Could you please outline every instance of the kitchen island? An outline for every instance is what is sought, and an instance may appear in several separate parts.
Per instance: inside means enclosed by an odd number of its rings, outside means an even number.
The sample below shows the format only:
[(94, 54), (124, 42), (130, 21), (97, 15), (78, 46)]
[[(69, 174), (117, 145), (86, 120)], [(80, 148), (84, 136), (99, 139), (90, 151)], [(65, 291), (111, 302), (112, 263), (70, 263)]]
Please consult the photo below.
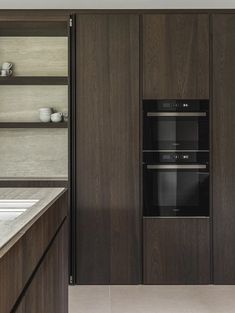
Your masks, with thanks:
[(13, 312), (22, 313), (30, 312), (39, 313), (66, 313), (68, 309), (67, 296), (68, 284), (67, 257), (68, 259), (67, 248), (68, 244), (67, 225), (67, 215), (68, 209), (67, 190), (63, 188), (0, 188), (0, 313), (7, 313)]

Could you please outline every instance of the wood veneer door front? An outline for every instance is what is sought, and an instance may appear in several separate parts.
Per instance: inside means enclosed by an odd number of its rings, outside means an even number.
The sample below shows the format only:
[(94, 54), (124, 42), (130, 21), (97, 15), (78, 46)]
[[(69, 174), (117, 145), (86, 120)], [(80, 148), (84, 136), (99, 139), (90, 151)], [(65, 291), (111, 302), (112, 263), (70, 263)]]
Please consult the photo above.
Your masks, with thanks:
[(77, 76), (76, 151), (76, 174), (77, 242), (77, 275), (76, 280), (78, 284), (136, 284), (140, 282), (140, 215), (139, 186), (140, 182), (139, 137), (139, 16), (134, 14), (82, 14), (77, 16), (77, 59), (76, 72)]
[(215, 14), (213, 17), (213, 176), (213, 206), (214, 256), (214, 284), (235, 284), (235, 273), (234, 269), (235, 259), (235, 191), (234, 193), (235, 180), (235, 105), (234, 101), (235, 97), (235, 56), (235, 14)]
[(67, 221), (65, 220), (53, 241), (42, 262), (38, 268), (23, 297), (18, 307), (11, 313), (27, 313), (31, 312), (36, 313), (68, 313), (68, 250), (67, 252), (68, 244), (68, 234)]
[(210, 243), (209, 239), (210, 235), (209, 218), (144, 218), (144, 233), (144, 284), (210, 284)]
[(143, 19), (143, 95), (145, 99), (209, 99), (209, 19), (208, 14), (144, 14)]

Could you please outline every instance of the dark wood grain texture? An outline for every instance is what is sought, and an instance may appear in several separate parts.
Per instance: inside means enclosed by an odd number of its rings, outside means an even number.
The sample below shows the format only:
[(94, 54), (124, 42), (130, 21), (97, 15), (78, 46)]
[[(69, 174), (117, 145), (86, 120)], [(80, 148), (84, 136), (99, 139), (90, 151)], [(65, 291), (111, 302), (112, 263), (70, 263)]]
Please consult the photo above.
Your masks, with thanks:
[(132, 284), (140, 282), (140, 250), (141, 240), (140, 236), (139, 165), (139, 17), (135, 15), (77, 15), (77, 129), (76, 133), (77, 155), (76, 170), (77, 190), (77, 284)]
[(69, 184), (68, 180), (64, 179), (65, 180), (54, 180), (50, 179), (50, 180), (38, 178), (39, 179), (25, 178), (27, 179), (24, 178), (16, 180), (13, 179), (15, 178), (10, 178), (4, 179), (0, 178), (0, 188), (7, 187), (21, 187), (23, 188), (28, 187), (32, 188), (33, 187), (39, 188), (40, 187), (63, 187), (67, 188)]
[(205, 99), (209, 98), (209, 18), (207, 14), (144, 14), (143, 19), (143, 97), (146, 99)]
[(235, 13), (235, 9), (38, 9), (34, 10), (28, 9), (23, 10), (3, 9), (0, 12), (0, 21), (36, 21), (66, 21), (71, 14), (133, 14), (177, 14), (205, 14), (222, 13), (226, 14)]
[(68, 127), (68, 123), (66, 122), (61, 122), (55, 123), (57, 122), (52, 123), (40, 122), (0, 122), (0, 128), (66, 128)]
[(13, 313), (26, 313), (30, 312), (37, 313), (68, 313), (68, 288), (65, 287), (68, 285), (68, 250), (67, 252), (68, 244), (68, 235), (67, 222), (64, 222), (55, 238), (54, 239), (42, 262), (37, 270), (24, 295), (19, 305)]
[(0, 36), (33, 36), (33, 37), (37, 36), (41, 36), (45, 37), (50, 36), (67, 36), (67, 22), (58, 21), (45, 21), (41, 22), (33, 21), (26, 21), (22, 22), (12, 21), (2, 21), (4, 22), (0, 22)]
[(235, 194), (234, 190), (235, 186), (235, 142), (234, 138), (235, 132), (235, 106), (234, 102), (235, 96), (235, 90), (234, 86), (235, 72), (235, 14), (220, 15), (213, 15), (213, 209), (214, 251), (214, 284), (235, 284), (235, 273), (234, 269), (235, 259)]
[(143, 225), (144, 227), (144, 284), (209, 284), (210, 280), (210, 254), (209, 231), (209, 219), (189, 218), (171, 218), (163, 219), (146, 218)]
[(9, 77), (0, 77), (0, 85), (67, 85), (68, 83), (68, 78), (66, 77), (46, 76), (47, 77), (33, 76), (13, 76)]
[[(68, 214), (67, 193), (66, 191), (31, 227), (0, 260), (0, 313), (9, 313), (17, 301), (35, 269), (53, 237)], [(59, 269), (62, 271), (67, 271), (67, 267)], [(42, 295), (37, 294), (38, 302)], [(51, 280), (51, 290), (53, 290), (53, 283)], [(56, 311), (52, 311), (49, 313), (57, 313)], [(67, 284), (63, 287), (67, 289)], [(28, 313), (28, 311), (23, 311), (23, 313)]]
[(17, 22), (15, 21), (24, 22), (64, 22), (68, 21), (69, 17), (70, 13), (71, 15), (72, 10), (26, 10), (21, 10), (17, 9), (19, 10), (0, 10), (0, 21), (3, 22)]

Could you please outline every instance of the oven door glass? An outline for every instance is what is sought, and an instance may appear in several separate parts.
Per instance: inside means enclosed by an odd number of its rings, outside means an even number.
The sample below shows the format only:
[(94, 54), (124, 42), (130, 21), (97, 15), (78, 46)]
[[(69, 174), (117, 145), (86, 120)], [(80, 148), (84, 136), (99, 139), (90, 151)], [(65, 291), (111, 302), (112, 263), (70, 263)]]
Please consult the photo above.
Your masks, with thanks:
[(144, 119), (144, 150), (208, 150), (209, 144), (209, 125), (207, 116), (169, 116), (171, 117), (148, 116), (146, 115)]
[(170, 168), (164, 169), (154, 169), (152, 165), (151, 168), (144, 166), (144, 212), (145, 216), (209, 216), (209, 174), (207, 170), (203, 169), (195, 169), (191, 168), (183, 169), (174, 169)]

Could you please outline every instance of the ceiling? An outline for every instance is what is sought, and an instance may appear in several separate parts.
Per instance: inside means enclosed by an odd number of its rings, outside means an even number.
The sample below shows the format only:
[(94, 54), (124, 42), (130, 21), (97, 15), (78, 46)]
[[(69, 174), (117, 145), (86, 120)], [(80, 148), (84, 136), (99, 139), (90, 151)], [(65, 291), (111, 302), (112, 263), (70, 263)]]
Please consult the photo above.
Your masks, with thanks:
[(178, 9), (211, 9), (209, 8), (217, 9), (215, 8), (222, 9), (235, 9), (235, 0), (39, 0), (0, 0), (0, 9)]

